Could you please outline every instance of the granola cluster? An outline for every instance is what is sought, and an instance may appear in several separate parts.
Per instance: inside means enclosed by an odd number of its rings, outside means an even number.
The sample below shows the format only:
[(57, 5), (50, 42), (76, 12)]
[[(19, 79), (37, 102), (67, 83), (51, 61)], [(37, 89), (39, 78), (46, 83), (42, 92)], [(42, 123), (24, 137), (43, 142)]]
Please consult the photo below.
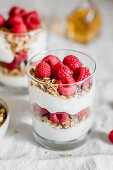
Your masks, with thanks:
[(7, 110), (2, 106), (4, 105), (0, 104), (0, 126), (3, 124), (6, 119), (7, 115)]
[(40, 118), (41, 121), (46, 122), (52, 125), (53, 128), (60, 129), (68, 129), (68, 128), (77, 126), (77, 124), (78, 124), (82, 121), (86, 120), (87, 119), (89, 114), (89, 109), (88, 112), (86, 114), (78, 116), (70, 116), (70, 114), (67, 121), (62, 123), (63, 124), (58, 124), (51, 121), (49, 115), (50, 114), (44, 115), (41, 117)]
[(90, 90), (91, 86), (87, 85), (89, 86), (84, 86), (82, 89), (81, 86), (78, 86), (76, 89), (76, 93), (73, 95), (69, 96), (65, 96), (59, 93), (58, 88), (58, 80), (49, 78), (39, 78), (36, 76), (36, 72), (34, 68), (31, 68), (30, 70), (30, 74), (36, 79), (39, 81), (35, 82), (31, 80), (31, 86), (33, 85), (39, 88), (43, 91), (54, 96), (55, 97), (57, 97), (65, 100), (66, 99), (72, 98), (75, 97), (79, 98), (84, 95)]

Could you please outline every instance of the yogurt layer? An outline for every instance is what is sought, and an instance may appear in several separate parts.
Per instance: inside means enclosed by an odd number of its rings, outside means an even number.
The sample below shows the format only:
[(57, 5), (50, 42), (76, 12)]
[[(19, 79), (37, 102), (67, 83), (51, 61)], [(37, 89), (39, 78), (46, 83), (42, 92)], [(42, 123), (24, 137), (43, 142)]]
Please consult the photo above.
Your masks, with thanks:
[(3, 74), (0, 72), (0, 83), (1, 83), (7, 86), (16, 87), (25, 87), (25, 89), (28, 85), (27, 75), (23, 76), (10, 76)]
[(39, 120), (35, 117), (33, 117), (33, 128), (36, 133), (42, 137), (46, 139), (51, 140), (62, 142), (70, 141), (73, 140), (77, 139), (82, 136), (86, 134), (90, 129), (92, 125), (92, 113), (87, 119), (79, 123), (77, 126), (68, 128), (69, 129), (56, 129), (52, 127), (53, 126), (46, 122), (43, 122)]
[(14, 57), (12, 51), (10, 49), (10, 44), (6, 41), (4, 37), (0, 37), (0, 61), (10, 63), (14, 60)]
[(42, 91), (42, 90), (35, 86), (30, 86), (29, 88), (31, 103), (34, 104), (38, 104), (40, 107), (45, 108), (51, 113), (60, 112), (66, 112), (71, 115), (73, 115), (79, 112), (84, 109), (89, 107), (93, 105), (93, 104), (95, 89), (94, 85), (93, 85), (89, 92), (88, 92), (84, 95), (79, 98), (75, 97), (68, 99), (65, 100), (55, 97), (54, 96)]

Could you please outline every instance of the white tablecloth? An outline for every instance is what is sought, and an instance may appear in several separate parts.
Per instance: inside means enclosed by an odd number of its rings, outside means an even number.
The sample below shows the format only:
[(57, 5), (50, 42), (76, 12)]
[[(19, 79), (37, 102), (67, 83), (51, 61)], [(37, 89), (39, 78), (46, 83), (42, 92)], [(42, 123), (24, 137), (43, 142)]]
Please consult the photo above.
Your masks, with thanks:
[(101, 33), (100, 37), (95, 40), (91, 43), (87, 45), (83, 45), (72, 42), (53, 33), (49, 33), (48, 47), (53, 48), (57, 47), (64, 48), (72, 48), (84, 51), (88, 53), (95, 58), (97, 63), (96, 80), (96, 95), (94, 108), (95, 110), (95, 120), (94, 129), (91, 136), (90, 140), (86, 144), (79, 148), (72, 151), (60, 152), (47, 150), (43, 148), (38, 144), (37, 144), (32, 135), (30, 106), (29, 101), (28, 95), (21, 95), (17, 96), (15, 95), (11, 95), (6, 92), (5, 93), (1, 87), (0, 90), (0, 98), (4, 99), (7, 103), (9, 107), (11, 115), (10, 120), (9, 128), (6, 135), (3, 140), (0, 144), (0, 170), (54, 170), (66, 169), (71, 170), (113, 170), (113, 145), (109, 141), (107, 136), (111, 129), (113, 129), (113, 0), (101, 0), (100, 1), (96, 1), (100, 8), (103, 18), (103, 24)]

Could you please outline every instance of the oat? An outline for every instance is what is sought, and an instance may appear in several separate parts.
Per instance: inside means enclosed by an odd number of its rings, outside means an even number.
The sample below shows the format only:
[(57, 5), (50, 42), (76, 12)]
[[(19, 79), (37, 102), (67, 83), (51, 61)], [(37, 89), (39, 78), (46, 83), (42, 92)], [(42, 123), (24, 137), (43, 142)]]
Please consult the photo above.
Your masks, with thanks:
[(1, 161), (3, 159), (1, 158), (0, 158)]
[(19, 133), (18, 130), (14, 130), (14, 133), (17, 134)]
[(62, 157), (66, 157), (66, 154), (61, 154), (58, 156)]
[(101, 124), (101, 126), (103, 129), (105, 125), (103, 124)]
[(3, 104), (0, 104), (0, 126), (3, 124), (6, 119), (7, 115), (7, 110), (5, 109), (6, 108), (1, 105)]

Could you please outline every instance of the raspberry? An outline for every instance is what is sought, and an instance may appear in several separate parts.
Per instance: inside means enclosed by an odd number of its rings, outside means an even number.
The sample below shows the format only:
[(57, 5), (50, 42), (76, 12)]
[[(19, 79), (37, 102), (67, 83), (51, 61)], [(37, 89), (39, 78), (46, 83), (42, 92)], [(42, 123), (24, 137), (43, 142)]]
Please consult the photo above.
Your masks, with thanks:
[(63, 79), (58, 80), (58, 89), (61, 94), (65, 96), (69, 96), (74, 94), (76, 89), (76, 88), (75, 84), (72, 84), (76, 82), (74, 81), (73, 77), (69, 76), (67, 76)]
[(65, 57), (63, 61), (63, 64), (67, 65), (73, 72), (76, 68), (81, 67), (81, 63), (77, 57), (72, 55), (69, 55)]
[(27, 29), (25, 24), (23, 23), (15, 23), (12, 28), (12, 33), (23, 34), (27, 32)]
[(32, 30), (33, 29), (38, 29), (36, 28), (40, 27), (40, 21), (38, 13), (36, 11), (32, 11), (32, 12), (27, 13), (25, 17), (24, 18), (25, 23), (27, 27), (27, 28)]
[(27, 53), (24, 51), (20, 51), (18, 55), (19, 56), (15, 58), (16, 62), (19, 63), (23, 61), (26, 61), (27, 59)]
[(56, 79), (61, 79), (66, 77), (64, 76), (73, 76), (73, 71), (69, 69), (69, 67), (60, 62), (58, 62), (53, 69), (52, 73), (52, 77)]
[(11, 27), (16, 23), (23, 23), (23, 20), (21, 16), (19, 15), (17, 15), (13, 17), (8, 19), (7, 21), (7, 25), (10, 27)]
[(39, 105), (35, 104), (34, 107), (34, 111), (39, 114), (42, 115), (49, 113), (48, 112), (48, 110), (44, 108), (41, 108)]
[(61, 61), (57, 58), (58, 57), (51, 55), (49, 55), (45, 57), (42, 61), (44, 61), (48, 63), (51, 67), (53, 69), (55, 65), (59, 62)]
[(27, 13), (28, 12), (24, 9), (21, 9), (19, 14), (22, 16), (25, 16)]
[(5, 21), (4, 17), (0, 14), (0, 27), (2, 27), (4, 25)]
[(9, 16), (12, 17), (18, 14), (19, 14), (21, 9), (17, 6), (14, 6), (14, 8), (13, 6), (9, 12)]
[(78, 117), (85, 115), (86, 113), (87, 115), (88, 109), (87, 108), (82, 110), (78, 113), (74, 115)]
[(80, 68), (75, 69), (74, 74), (74, 78), (76, 82), (82, 81), (83, 80), (87, 78), (91, 75), (89, 71), (86, 67), (78, 67)]
[(70, 116), (65, 112), (58, 112), (54, 113), (50, 113), (50, 117), (51, 121), (58, 124), (62, 124), (62, 123), (67, 121), (68, 120), (68, 116)]
[(10, 70), (16, 69), (18, 66), (18, 64), (15, 59), (16, 59), (15, 57), (12, 63), (6, 63), (4, 62), (2, 63), (4, 67), (5, 67)]
[(113, 130), (109, 133), (108, 137), (111, 143), (113, 143)]
[(43, 61), (39, 63), (36, 67), (36, 75), (40, 78), (49, 78), (51, 75), (51, 68), (49, 64)]

